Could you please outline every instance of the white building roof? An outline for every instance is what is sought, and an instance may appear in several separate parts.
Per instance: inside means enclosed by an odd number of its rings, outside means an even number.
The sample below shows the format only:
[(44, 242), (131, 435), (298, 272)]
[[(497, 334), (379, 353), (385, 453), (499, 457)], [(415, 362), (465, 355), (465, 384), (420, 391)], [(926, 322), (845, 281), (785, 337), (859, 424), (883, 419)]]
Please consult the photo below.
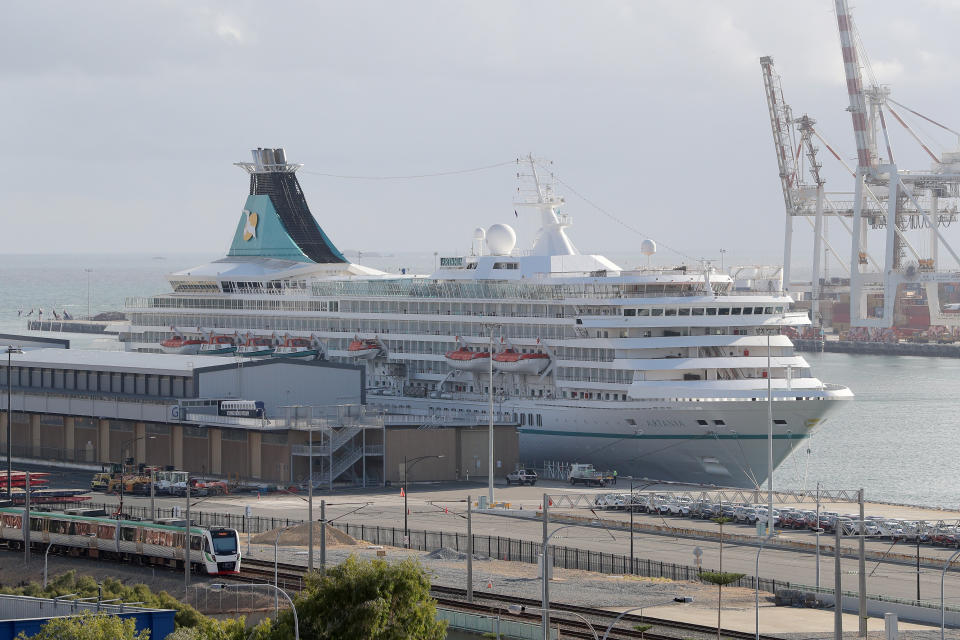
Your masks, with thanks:
[[(193, 375), (194, 370), (219, 366), (234, 364), (236, 359), (230, 357), (214, 356), (162, 354), (116, 351), (61, 349), (32, 349), (12, 356), (12, 366), (85, 370), (187, 376)], [(6, 358), (0, 358), (0, 366), (6, 367), (7, 362)]]

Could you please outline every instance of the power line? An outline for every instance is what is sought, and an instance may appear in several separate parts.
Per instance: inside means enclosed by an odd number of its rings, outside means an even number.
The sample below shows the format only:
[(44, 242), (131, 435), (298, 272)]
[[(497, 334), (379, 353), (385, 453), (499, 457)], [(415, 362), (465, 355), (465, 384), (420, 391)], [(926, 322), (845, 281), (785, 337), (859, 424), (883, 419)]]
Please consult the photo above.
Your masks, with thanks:
[(443, 171), (423, 174), (409, 175), (383, 176), (344, 175), (305, 170), (301, 169), (301, 173), (339, 179), (370, 180), (405, 180), (447, 176), (478, 172), (513, 164), (515, 160), (509, 161), (478, 167), (464, 169)]

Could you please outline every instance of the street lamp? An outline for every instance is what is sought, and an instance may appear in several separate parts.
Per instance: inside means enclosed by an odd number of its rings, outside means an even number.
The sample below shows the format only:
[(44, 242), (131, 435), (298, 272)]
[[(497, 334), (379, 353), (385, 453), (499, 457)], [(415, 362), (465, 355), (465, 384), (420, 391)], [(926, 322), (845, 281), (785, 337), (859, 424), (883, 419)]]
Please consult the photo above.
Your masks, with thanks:
[[(282, 533), (299, 525), (289, 525), (278, 530), (275, 538), (274, 551), (275, 551), (274, 558), (274, 579), (275, 585), (278, 591), (282, 591), (279, 589), (278, 570), (278, 555), (279, 539)], [(278, 611), (278, 600), (275, 596), (275, 611)], [(312, 527), (312, 520), (309, 525)]]
[(945, 574), (953, 561), (960, 553), (960, 549), (959, 549), (953, 553), (945, 564), (941, 574), (940, 597), (941, 619), (940, 636), (941, 640), (944, 640), (945, 626), (945, 615), (944, 592), (944, 584)]
[(766, 536), (761, 538), (759, 542), (759, 547), (756, 558), (755, 575), (755, 640), (759, 640), (760, 636), (759, 631), (759, 562), (764, 543), (768, 541), (773, 537), (772, 532)]
[[(549, 610), (548, 572), (549, 542), (556, 533), (567, 528), (571, 528), (580, 525), (564, 525), (556, 529), (545, 538), (542, 544), (541, 586), (543, 639), (549, 639), (549, 620), (550, 608)], [(544, 513), (546, 513), (548, 499), (545, 493), (544, 498)], [(546, 521), (545, 519), (544, 530), (546, 534)]]
[(408, 525), (408, 516), (407, 481), (409, 469), (419, 462), (426, 459), (441, 459), (446, 456), (442, 454), (438, 455), (431, 455), (421, 456), (408, 461), (405, 455), (404, 458), (403, 492), (404, 500), (404, 526), (405, 548), (409, 548), (410, 544), (410, 537)]
[(11, 408), (12, 386), (12, 378), (11, 357), (13, 353), (22, 354), (23, 352), (20, 347), (7, 346), (8, 363), (6, 372), (8, 381), (7, 392), (6, 438), (7, 442), (7, 496), (8, 500), (12, 500), (12, 417)]
[(254, 587), (265, 587), (273, 589), (279, 594), (283, 594), (290, 604), (294, 619), (294, 628), (295, 640), (300, 640), (299, 629), (299, 624), (297, 612), (293, 601), (287, 592), (268, 583), (251, 583), (246, 585), (238, 584), (212, 583), (209, 589), (217, 591), (242, 588), (243, 586)]
[(680, 598), (675, 598), (659, 604), (645, 605), (628, 609), (622, 612), (610, 623), (601, 639), (602, 640), (607, 640), (608, 637), (615, 624), (626, 615), (634, 611), (640, 610), (640, 624), (642, 624), (643, 609), (653, 607), (666, 605), (675, 602)]
[[(562, 613), (567, 613), (575, 616), (585, 623), (588, 627), (595, 640), (600, 640), (595, 628), (585, 617), (578, 613), (571, 611), (562, 611)], [(507, 609), (510, 613), (517, 614), (522, 613), (525, 609), (523, 606), (514, 604), (508, 606)], [(547, 612), (548, 610), (542, 607), (542, 611)], [(552, 610), (553, 612), (557, 612), (557, 610)]]
[[(124, 455), (127, 445), (141, 440), (152, 439), (156, 439), (156, 436), (149, 436), (143, 435), (121, 442), (120, 484), (119, 499), (119, 505), (117, 513), (118, 518), (123, 512), (124, 484)], [(151, 486), (153, 482), (153, 478), (151, 474)], [(134, 460), (136, 460), (136, 455), (134, 455)]]
[(93, 269), (88, 268), (84, 269), (87, 275), (87, 319), (90, 320), (90, 275)]

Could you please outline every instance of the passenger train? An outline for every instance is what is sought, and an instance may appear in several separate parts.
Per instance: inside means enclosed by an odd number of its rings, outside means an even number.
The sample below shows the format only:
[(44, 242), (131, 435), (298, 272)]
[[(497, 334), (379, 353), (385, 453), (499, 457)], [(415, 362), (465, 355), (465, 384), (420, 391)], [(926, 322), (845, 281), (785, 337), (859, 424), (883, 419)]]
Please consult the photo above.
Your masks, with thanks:
[[(76, 555), (182, 568), (184, 560), (184, 526), (154, 522), (118, 520), (105, 517), (70, 515), (58, 512), (30, 511), (30, 545), (53, 545), (53, 550), (67, 551), (72, 555)], [(227, 528), (190, 526), (190, 559), (193, 572), (218, 575), (239, 573), (241, 560), (237, 530)], [(23, 509), (14, 507), (0, 508), (0, 539), (9, 547), (22, 548), (24, 544)]]

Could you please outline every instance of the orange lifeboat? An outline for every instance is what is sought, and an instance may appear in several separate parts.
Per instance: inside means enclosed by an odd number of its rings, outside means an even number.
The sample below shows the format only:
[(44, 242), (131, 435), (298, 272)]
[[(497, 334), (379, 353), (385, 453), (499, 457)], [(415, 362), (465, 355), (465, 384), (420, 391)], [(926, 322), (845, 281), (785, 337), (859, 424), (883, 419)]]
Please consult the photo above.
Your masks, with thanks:
[[(189, 337), (178, 332), (175, 335), (161, 342), (161, 348), (165, 353), (190, 355), (197, 354), (204, 340), (198, 336)], [(170, 330), (177, 331), (173, 326)]]
[(376, 340), (370, 339), (363, 340), (355, 339), (348, 344), (347, 353), (348, 356), (363, 359), (371, 359), (376, 357), (381, 354), (382, 348)]
[(485, 371), (489, 369), (489, 352), (483, 351), (472, 351), (465, 347), (462, 347), (454, 351), (449, 351), (445, 353), (445, 358), (450, 367), (454, 369), (467, 371), (480, 372)]
[(520, 353), (513, 349), (506, 349), (493, 356), (494, 364), (495, 368), (501, 371), (510, 373), (531, 374), (539, 374), (546, 368), (550, 361), (550, 357), (544, 353)]

